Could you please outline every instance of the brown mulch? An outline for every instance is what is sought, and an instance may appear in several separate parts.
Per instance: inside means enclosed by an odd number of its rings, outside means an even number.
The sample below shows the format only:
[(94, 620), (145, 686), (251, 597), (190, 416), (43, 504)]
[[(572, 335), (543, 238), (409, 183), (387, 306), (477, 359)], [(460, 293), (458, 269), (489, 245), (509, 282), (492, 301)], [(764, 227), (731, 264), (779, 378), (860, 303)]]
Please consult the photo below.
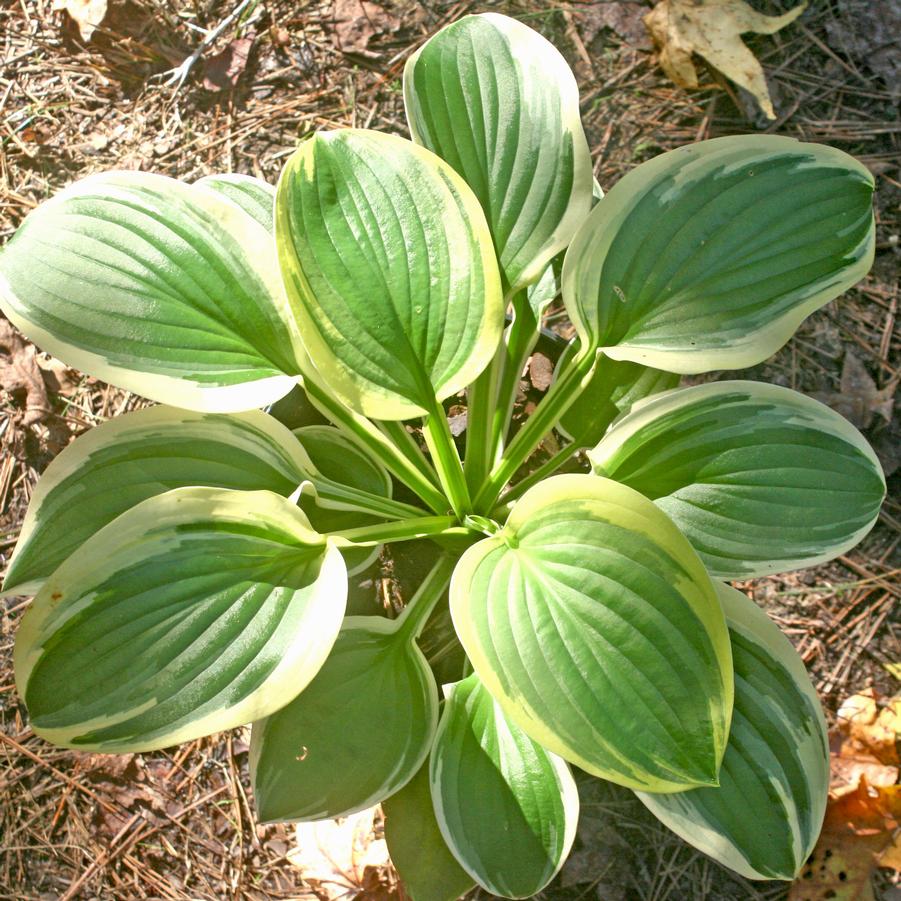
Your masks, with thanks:
[[(901, 131), (891, 53), (867, 18), (879, 4), (851, 0), (814, 3), (795, 25), (775, 35), (748, 40), (768, 72), (778, 118), (771, 126), (756, 121), (747, 100), (712, 71), (706, 88), (688, 93), (672, 86), (659, 69), (639, 20), (650, 3), (422, 2), (411, 0), (260, 3), (201, 55), (181, 89), (166, 84), (165, 73), (182, 63), (235, 3), (115, 0), (89, 44), (48, 0), (10, 0), (0, 7), (0, 243), (8, 239), (29, 210), (75, 178), (108, 168), (141, 168), (190, 180), (217, 171), (247, 172), (273, 181), (298, 140), (313, 130), (353, 125), (406, 134), (400, 81), (405, 60), (428, 34), (465, 13), (490, 9), (516, 15), (554, 41), (572, 63), (582, 88), (582, 111), (597, 175), (606, 188), (636, 164), (675, 146), (717, 135), (764, 131), (832, 144), (860, 158), (876, 176), (877, 259), (864, 282), (808, 320), (783, 352), (747, 374), (814, 394), (856, 420), (883, 459), (891, 492), (875, 529), (861, 545), (828, 565), (747, 585), (797, 645), (829, 710), (849, 694), (870, 684), (889, 697), (900, 687), (883, 665), (901, 661), (901, 629), (897, 616), (901, 531), (901, 411), (888, 392), (901, 376), (901, 335), (898, 331)], [(315, 898), (287, 857), (294, 841), (291, 827), (255, 825), (247, 776), (247, 730), (239, 730), (159, 753), (117, 757), (60, 751), (34, 737), (14, 689), (11, 656), (16, 624), (27, 600), (0, 600), (0, 899), (244, 899)], [(627, 792), (595, 782), (586, 786), (583, 819), (572, 861), (543, 896), (549, 899), (625, 901), (781, 899), (783, 884), (747, 883), (699, 855), (658, 825)], [(69, 371), (0, 333), (0, 561), (8, 559), (37, 476), (73, 436), (142, 402), (123, 392)], [(389, 560), (370, 574), (364, 588), (386, 605), (397, 598)], [(390, 874), (382, 874), (367, 897), (391, 896)], [(758, 8), (775, 14), (791, 3), (760, 0)], [(877, 889), (884, 900), (894, 888), (884, 874)]]

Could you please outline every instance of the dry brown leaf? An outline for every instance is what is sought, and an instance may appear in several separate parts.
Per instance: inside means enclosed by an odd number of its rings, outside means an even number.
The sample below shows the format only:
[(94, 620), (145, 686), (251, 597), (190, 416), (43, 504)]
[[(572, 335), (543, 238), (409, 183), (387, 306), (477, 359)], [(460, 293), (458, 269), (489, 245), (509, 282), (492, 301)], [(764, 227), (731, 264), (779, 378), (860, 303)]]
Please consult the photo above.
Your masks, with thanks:
[(552, 363), (547, 357), (540, 353), (534, 353), (530, 359), (529, 364), (529, 370), (530, 380), (534, 388), (539, 391), (546, 391), (549, 387), (553, 380), (553, 374), (554, 368)]
[(52, 8), (54, 11), (65, 10), (69, 16), (76, 24), (83, 41), (89, 41), (94, 32), (102, 22), (107, 12), (107, 0), (54, 0)]
[(296, 828), (296, 846), (288, 851), (287, 857), (298, 869), (304, 881), (312, 884), (320, 895), (333, 901), (356, 898), (373, 879), (372, 871), (388, 866), (388, 852), (384, 839), (376, 838), (374, 829), (378, 808), (372, 808), (337, 820), (323, 820), (298, 824)]
[(642, 25), (642, 16), (647, 8), (644, 3), (614, 0), (601, 3), (591, 3), (573, 10), (581, 25), (580, 31), (586, 45), (591, 43), (603, 29), (607, 28), (614, 32), (626, 43), (641, 49), (650, 49), (651, 45), (646, 28)]
[(695, 52), (734, 82), (754, 96), (767, 118), (776, 119), (762, 67), (741, 39), (740, 34), (751, 32), (771, 34), (785, 27), (797, 18), (806, 8), (806, 0), (784, 15), (771, 17), (757, 12), (742, 0), (663, 0), (643, 19), (660, 51), (660, 64), (667, 74), (678, 86), (690, 88), (699, 87), (698, 76), (691, 56)]
[(852, 351), (847, 351), (844, 359), (839, 392), (818, 393), (816, 397), (838, 412), (858, 428), (866, 428), (871, 425), (874, 415), (879, 414), (887, 423), (891, 423), (893, 413), (894, 395), (899, 383), (895, 379), (882, 389), (878, 389), (875, 382), (857, 356)]
[(395, 31), (399, 26), (399, 22), (380, 5), (369, 0), (335, 0), (333, 9), (336, 45), (344, 53), (352, 53), (371, 58), (379, 58), (380, 54), (368, 47), (373, 38)]
[(216, 92), (236, 87), (239, 79), (245, 70), (254, 40), (254, 36), (250, 35), (246, 37), (234, 39), (221, 51), (205, 61), (203, 73), (203, 87), (207, 90)]
[(52, 410), (38, 363), (34, 346), (25, 342), (7, 319), (0, 319), (0, 388), (10, 393), (24, 391), (25, 397), (25, 410), (21, 424), (27, 426), (41, 421), (51, 414)]

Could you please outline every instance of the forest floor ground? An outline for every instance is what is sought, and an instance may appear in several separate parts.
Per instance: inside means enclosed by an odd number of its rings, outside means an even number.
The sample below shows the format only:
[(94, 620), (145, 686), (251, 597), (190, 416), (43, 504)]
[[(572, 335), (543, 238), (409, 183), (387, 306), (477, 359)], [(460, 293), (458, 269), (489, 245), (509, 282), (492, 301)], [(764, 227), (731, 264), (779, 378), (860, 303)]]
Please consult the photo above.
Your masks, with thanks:
[[(598, 179), (606, 189), (637, 164), (678, 145), (720, 135), (767, 132), (831, 144), (857, 156), (876, 177), (877, 261), (865, 281), (806, 321), (789, 344), (768, 362), (741, 375), (797, 388), (832, 404), (862, 429), (883, 460), (891, 492), (875, 529), (858, 547), (825, 566), (744, 585), (789, 634), (808, 666), (830, 717), (845, 697), (869, 686), (889, 698), (901, 688), (886, 666), (900, 662), (901, 412), (893, 399), (901, 370), (901, 335), (898, 331), (901, 128), (898, 112), (899, 48), (872, 17), (898, 11), (893, 0), (820, 0), (783, 33), (748, 39), (767, 71), (778, 117), (771, 125), (758, 120), (749, 101), (716, 73), (704, 70), (702, 88), (688, 92), (673, 85), (661, 70), (641, 21), (649, 2), (417, 2), (410, 0), (260, 1), (205, 52), (177, 91), (160, 76), (182, 63), (233, 6), (209, 0), (111, 0), (102, 24), (87, 43), (51, 0), (5, 0), (0, 7), (0, 244), (8, 240), (27, 212), (60, 188), (83, 175), (107, 169), (143, 169), (190, 180), (215, 172), (242, 172), (274, 180), (299, 139), (314, 130), (359, 125), (406, 135), (400, 80), (406, 58), (435, 29), (469, 12), (492, 10), (515, 15), (552, 40), (567, 57), (580, 82), (583, 116)], [(318, 897), (302, 878), (292, 827), (255, 825), (247, 775), (248, 730), (213, 736), (166, 752), (115, 757), (55, 749), (33, 735), (13, 683), (11, 646), (27, 599), (0, 600), (0, 900), (61, 899), (274, 899)], [(785, 898), (784, 883), (748, 883), (723, 870), (663, 829), (629, 793), (595, 783), (585, 787), (582, 824), (571, 861), (541, 898), (613, 901), (725, 901)], [(133, 396), (60, 366), (15, 337), (0, 318), (0, 564), (9, 558), (37, 477), (72, 437), (143, 402)], [(404, 589), (385, 560), (362, 578), (372, 604), (395, 602)], [(361, 875), (362, 898), (398, 897), (390, 867), (375, 865)], [(876, 895), (885, 901), (901, 897), (887, 870), (876, 878)], [(758, 0), (761, 12), (785, 12), (791, 3)], [(541, 394), (525, 377), (523, 404)]]

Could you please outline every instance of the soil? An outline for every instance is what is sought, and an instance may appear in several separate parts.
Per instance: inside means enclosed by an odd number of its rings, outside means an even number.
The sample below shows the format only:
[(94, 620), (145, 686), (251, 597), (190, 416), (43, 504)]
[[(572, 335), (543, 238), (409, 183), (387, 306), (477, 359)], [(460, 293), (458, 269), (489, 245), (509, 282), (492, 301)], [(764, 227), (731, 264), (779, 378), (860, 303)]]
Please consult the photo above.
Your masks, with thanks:
[[(514, 14), (554, 42), (569, 60), (580, 83), (584, 121), (598, 179), (606, 189), (637, 164), (675, 146), (718, 135), (767, 132), (832, 144), (862, 159), (876, 178), (877, 252), (874, 268), (862, 283), (806, 321), (791, 342), (770, 361), (738, 376), (770, 381), (814, 394), (853, 419), (878, 451), (889, 478), (889, 496), (875, 530), (856, 548), (825, 566), (738, 586), (752, 593), (797, 645), (831, 716), (842, 699), (868, 685), (891, 697), (900, 687), (885, 665), (901, 661), (901, 628), (896, 611), (901, 561), (901, 414), (893, 393), (901, 372), (901, 337), (897, 328), (901, 127), (898, 116), (896, 1), (821, 0), (782, 33), (747, 38), (766, 69), (778, 117), (774, 123), (759, 122), (750, 102), (712, 69), (699, 90), (679, 90), (663, 76), (640, 20), (651, 3), (346, 1), (252, 3), (199, 57), (180, 87), (166, 78), (235, 5), (195, 0), (111, 0), (104, 20), (87, 42), (67, 14), (45, 0), (9, 0), (0, 9), (0, 243), (8, 239), (30, 209), (74, 179), (104, 169), (143, 169), (190, 180), (215, 172), (242, 172), (273, 180), (300, 138), (317, 129), (359, 125), (406, 135), (400, 80), (405, 59), (431, 32), (466, 13), (490, 10)], [(59, 750), (34, 737), (15, 691), (11, 661), (14, 633), (28, 599), (0, 600), (0, 899), (265, 899), (318, 897), (289, 858), (295, 840), (291, 827), (255, 825), (247, 775), (248, 729), (234, 730), (163, 752), (116, 757)], [(749, 883), (695, 852), (658, 824), (629, 792), (582, 776), (583, 814), (574, 854), (542, 898), (617, 901), (783, 899), (788, 888), (782, 883)], [(75, 435), (144, 401), (67, 369), (0, 331), (0, 361), (29, 358), (39, 364), (46, 397), (6, 366), (0, 371), (0, 561), (9, 559), (36, 479), (50, 461)], [(357, 578), (354, 609), (394, 615), (408, 595), (425, 550), (405, 548)], [(356, 892), (367, 899), (399, 897), (395, 876), (385, 867), (370, 867)], [(521, 411), (541, 398), (544, 376), (522, 380)], [(882, 901), (901, 897), (889, 871), (879, 871), (875, 894)], [(791, 3), (760, 0), (756, 8), (775, 15)], [(565, 336), (569, 324), (555, 311), (546, 324)], [(442, 624), (437, 620), (429, 640), (439, 648)]]

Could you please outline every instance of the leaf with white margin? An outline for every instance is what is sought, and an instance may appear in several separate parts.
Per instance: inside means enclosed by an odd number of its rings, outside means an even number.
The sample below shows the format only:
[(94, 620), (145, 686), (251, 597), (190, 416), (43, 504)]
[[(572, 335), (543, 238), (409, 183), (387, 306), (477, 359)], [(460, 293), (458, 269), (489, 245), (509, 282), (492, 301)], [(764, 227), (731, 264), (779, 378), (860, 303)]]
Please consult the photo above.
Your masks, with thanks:
[(430, 782), (436, 818), (445, 842), (465, 870), (487, 891), (509, 898), (529, 898), (545, 887), (559, 870), (568, 855), (575, 837), (579, 806), (577, 787), (566, 762), (543, 748), (508, 719), (474, 673), (449, 689), (430, 758)]
[(720, 773), (720, 786), (715, 789), (702, 788), (671, 795), (637, 794), (641, 801), (664, 823), (688, 843), (749, 879), (793, 879), (804, 865), (818, 838), (825, 811), (829, 781), (829, 755), (826, 728), (821, 706), (801, 658), (775, 624), (750, 599), (729, 586), (717, 584), (730, 632), (735, 670), (735, 705), (730, 736)]
[(258, 411), (229, 415), (197, 413), (164, 406), (157, 406), (121, 415), (83, 434), (59, 454), (42, 475), (31, 498), (13, 558), (10, 563), (3, 586), (4, 594), (33, 594), (53, 570), (102, 527), (143, 500), (178, 487), (203, 486), (251, 491), (268, 490), (288, 497), (317, 470), (294, 435), (272, 417)]
[(441, 156), (468, 182), (485, 210), (508, 292), (513, 293), (538, 279), (553, 256), (568, 245), (591, 208), (593, 183), (592, 162), (580, 118), (578, 87), (570, 69), (560, 52), (536, 31), (512, 18), (492, 13), (466, 16), (440, 30), (408, 60), (404, 73), (404, 100), (412, 138)]
[(451, 584), (450, 605), (457, 633), (477, 674), (510, 719), (542, 745), (593, 774), (633, 788), (674, 792), (699, 784), (714, 784), (725, 745), (732, 704), (732, 670), (727, 629), (712, 582), (688, 541), (653, 503), (628, 487), (591, 475), (557, 475), (528, 490), (513, 508), (503, 529), (469, 548), (460, 559)]
[(0, 256), (0, 306), (14, 324), (41, 347), (77, 369), (157, 401), (204, 412), (232, 412), (263, 406), (286, 394), (295, 383), (301, 344), (281, 282), (271, 234), (237, 205), (204, 186), (185, 184), (165, 176), (134, 172), (110, 172), (84, 178), (32, 211)]
[(400, 791), (384, 801), (382, 805), (385, 816), (385, 837), (392, 862), (401, 878), (406, 895), (414, 901), (456, 901), (475, 885), (474, 880), (460, 865), (449, 849), (441, 833), (434, 813), (429, 776), (429, 766), (427, 761), (414, 777)]
[(751, 578), (813, 565), (830, 560), (857, 544), (874, 525), (885, 493), (885, 482), (878, 459), (861, 434), (844, 418), (824, 405), (790, 389), (762, 383), (734, 380), (678, 389), (644, 401), (614, 425), (597, 447), (588, 454), (596, 473), (628, 485), (652, 499), (687, 536), (712, 574), (721, 578)]
[(410, 634), (398, 629), (398, 622), (375, 617), (348, 617), (326, 662), (311, 683), (286, 706), (253, 726), (250, 762), (257, 810), (261, 821), (302, 821), (345, 816), (378, 803), (402, 788), (428, 756), (438, 719), (438, 690), (426, 660)]
[(206, 176), (198, 180), (195, 184), (213, 190), (234, 202), (271, 233), (274, 231), (274, 212), (275, 188), (261, 179), (245, 175), (231, 173)]
[(338, 550), (311, 529), (304, 514), (288, 500), (268, 491), (250, 492), (203, 488), (181, 488), (147, 499), (99, 531), (51, 575), (22, 620), (14, 647), (16, 688), (28, 707), (31, 726), (38, 735), (59, 746), (115, 752), (154, 750), (257, 720), (282, 707), (316, 675), (337, 637), (345, 607), (347, 584), (345, 566)]
[(464, 389), (491, 360), (501, 339), (504, 315), (499, 274), (484, 214), (467, 184), (438, 156), (404, 139), (368, 130), (346, 129), (319, 133), (303, 143), (285, 165), (276, 193), (276, 236), (283, 277), (311, 360), (329, 387), (354, 410), (376, 419), (401, 420), (434, 412), (435, 403)]
[[(578, 448), (591, 447), (601, 440), (613, 421), (628, 411), (634, 404), (651, 395), (675, 388), (679, 383), (681, 376), (628, 361), (614, 360), (601, 354), (589, 380), (575, 400), (564, 413), (556, 428)], [(580, 344), (577, 338), (568, 344), (560, 358), (553, 379), (558, 380), (575, 358)]]
[[(390, 476), (381, 464), (335, 427), (324, 425), (311, 425), (295, 429), (294, 433), (320, 474), (338, 483), (386, 498), (392, 498), (393, 485)], [(333, 501), (324, 500), (314, 493), (300, 497), (299, 504), (307, 515), (314, 529), (322, 533), (332, 532), (381, 522), (377, 517), (345, 509), (336, 509)], [(359, 573), (377, 559), (381, 546), (377, 545), (372, 547), (341, 548), (350, 576)]]
[(563, 301), (585, 347), (601, 348), (608, 356), (681, 373), (743, 368), (761, 362), (783, 345), (805, 317), (859, 281), (871, 266), (875, 246), (872, 207), (873, 177), (861, 163), (835, 148), (771, 135), (722, 137), (673, 150), (637, 167), (614, 186), (594, 209), (568, 249), (563, 270)]

